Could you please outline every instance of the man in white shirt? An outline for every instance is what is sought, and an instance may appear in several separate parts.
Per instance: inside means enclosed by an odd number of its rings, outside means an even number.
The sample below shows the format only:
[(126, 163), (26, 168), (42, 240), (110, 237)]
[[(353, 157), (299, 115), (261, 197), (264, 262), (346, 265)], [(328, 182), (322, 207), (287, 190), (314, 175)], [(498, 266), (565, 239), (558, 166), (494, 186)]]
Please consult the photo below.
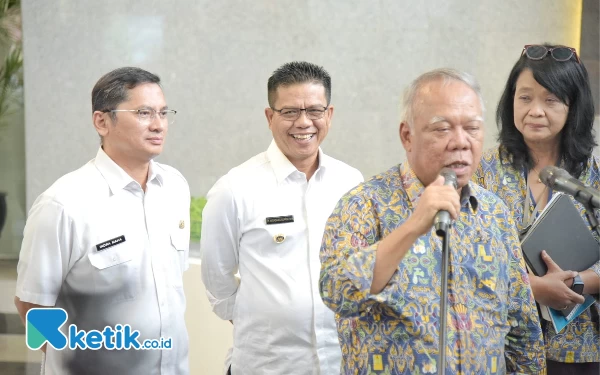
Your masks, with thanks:
[(184, 321), (185, 299), (182, 283), (182, 272), (188, 268), (190, 192), (187, 182), (177, 170), (151, 160), (161, 153), (168, 129), (176, 112), (168, 109), (158, 76), (138, 68), (125, 67), (115, 70), (103, 76), (96, 84), (92, 92), (93, 124), (101, 138), (101, 145), (95, 158), (79, 169), (60, 178), (36, 200), (29, 213), (19, 260), (15, 303), (23, 321), (30, 309), (36, 307), (63, 308), (69, 315), (62, 332), (73, 323), (81, 331), (99, 330), (111, 327), (116, 331), (127, 324), (139, 332), (139, 344), (149, 340), (169, 340), (171, 349), (147, 350), (128, 350), (110, 349), (115, 343), (105, 342), (100, 349), (56, 349), (50, 345), (46, 345), (42, 373), (48, 375), (165, 374), (188, 375), (188, 337)]
[[(359, 171), (324, 154), (319, 147), (330, 129), (333, 112), (330, 75), (322, 68), (305, 62), (291, 62), (274, 71), (268, 82), (269, 107), (264, 111), (274, 139), (267, 150), (232, 170), (218, 181), (208, 194), (208, 201), (204, 209), (201, 241), (202, 259), (202, 278), (215, 313), (224, 320), (231, 320), (234, 325), (234, 339), (230, 373), (234, 375), (326, 375), (339, 373), (341, 357), (334, 316), (324, 305), (320, 297), (318, 285), (320, 268), (319, 253), (325, 222), (341, 196), (363, 180)], [(239, 270), (240, 280), (235, 276)]]

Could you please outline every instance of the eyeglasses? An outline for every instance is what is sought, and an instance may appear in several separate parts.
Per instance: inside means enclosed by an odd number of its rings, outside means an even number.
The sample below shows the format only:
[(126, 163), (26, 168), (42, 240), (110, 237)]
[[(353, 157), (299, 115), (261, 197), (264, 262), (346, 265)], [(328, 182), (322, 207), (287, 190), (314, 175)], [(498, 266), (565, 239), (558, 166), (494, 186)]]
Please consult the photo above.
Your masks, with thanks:
[(317, 120), (322, 118), (328, 107), (324, 107), (320, 108), (321, 107), (313, 108), (283, 108), (279, 110), (274, 108), (272, 108), (273, 111), (278, 112), (283, 119), (291, 121), (295, 121), (299, 118), (302, 111), (305, 111), (307, 118), (311, 120)]
[(522, 52), (522, 56), (524, 53), (529, 59), (534, 60), (542, 60), (549, 54), (557, 61), (562, 62), (570, 60), (574, 54), (578, 64), (580, 61), (575, 48), (568, 47), (564, 46), (549, 48), (542, 45), (525, 45)]
[(158, 112), (158, 116), (162, 122), (163, 121), (167, 120), (169, 124), (173, 124), (177, 110), (161, 110), (157, 112), (156, 110), (149, 108), (151, 109), (146, 109), (130, 110), (124, 109), (116, 110), (118, 109), (111, 110), (107, 110), (101, 111), (106, 113), (123, 112), (133, 112), (137, 113), (138, 119), (140, 123), (146, 125), (152, 123), (155, 119)]

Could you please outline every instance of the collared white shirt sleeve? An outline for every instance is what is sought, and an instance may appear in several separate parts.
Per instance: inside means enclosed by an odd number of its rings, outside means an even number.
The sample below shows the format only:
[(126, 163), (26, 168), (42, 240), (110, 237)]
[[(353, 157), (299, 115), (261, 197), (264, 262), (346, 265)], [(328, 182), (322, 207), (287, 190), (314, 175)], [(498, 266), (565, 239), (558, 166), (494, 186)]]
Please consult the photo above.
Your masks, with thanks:
[(238, 221), (237, 208), (234, 201), (233, 193), (229, 185), (228, 178), (224, 175), (207, 194), (207, 202), (203, 210), (201, 246), (202, 252), (202, 260), (201, 264), (202, 280), (206, 288), (206, 292), (215, 314), (225, 320), (232, 320), (234, 307), (239, 281), (235, 276), (238, 270), (240, 231)]
[(18, 266), (18, 273), (16, 295), (21, 301), (46, 306), (54, 306), (60, 291), (63, 282), (73, 262), (78, 258), (78, 254), (72, 252), (76, 234), (72, 219), (67, 213), (64, 206), (47, 195), (41, 195), (34, 203), (29, 213), (25, 228)]

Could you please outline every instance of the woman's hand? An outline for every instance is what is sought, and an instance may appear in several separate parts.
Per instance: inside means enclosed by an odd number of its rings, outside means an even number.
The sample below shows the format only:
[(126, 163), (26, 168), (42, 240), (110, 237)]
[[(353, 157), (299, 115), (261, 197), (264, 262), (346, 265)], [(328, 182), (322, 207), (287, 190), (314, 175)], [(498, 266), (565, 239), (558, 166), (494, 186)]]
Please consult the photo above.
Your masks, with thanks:
[(567, 281), (575, 277), (578, 273), (574, 271), (563, 271), (551, 258), (545, 251), (542, 251), (542, 257), (548, 268), (546, 275), (539, 277), (530, 275), (532, 290), (536, 301), (542, 304), (553, 308), (559, 310), (565, 309), (570, 306), (584, 302), (584, 297), (573, 291), (567, 285)]

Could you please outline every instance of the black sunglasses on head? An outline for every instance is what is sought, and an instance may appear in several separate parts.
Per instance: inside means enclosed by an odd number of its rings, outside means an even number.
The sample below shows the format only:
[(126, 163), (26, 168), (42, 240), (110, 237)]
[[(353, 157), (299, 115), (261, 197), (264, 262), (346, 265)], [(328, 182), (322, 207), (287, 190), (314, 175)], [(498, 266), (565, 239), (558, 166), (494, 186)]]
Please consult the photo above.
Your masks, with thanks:
[(522, 52), (522, 56), (524, 53), (529, 59), (534, 60), (541, 60), (545, 58), (549, 53), (554, 60), (561, 62), (568, 61), (574, 55), (578, 63), (580, 63), (580, 61), (575, 48), (563, 46), (552, 47), (552, 48), (541, 45), (525, 45)]

